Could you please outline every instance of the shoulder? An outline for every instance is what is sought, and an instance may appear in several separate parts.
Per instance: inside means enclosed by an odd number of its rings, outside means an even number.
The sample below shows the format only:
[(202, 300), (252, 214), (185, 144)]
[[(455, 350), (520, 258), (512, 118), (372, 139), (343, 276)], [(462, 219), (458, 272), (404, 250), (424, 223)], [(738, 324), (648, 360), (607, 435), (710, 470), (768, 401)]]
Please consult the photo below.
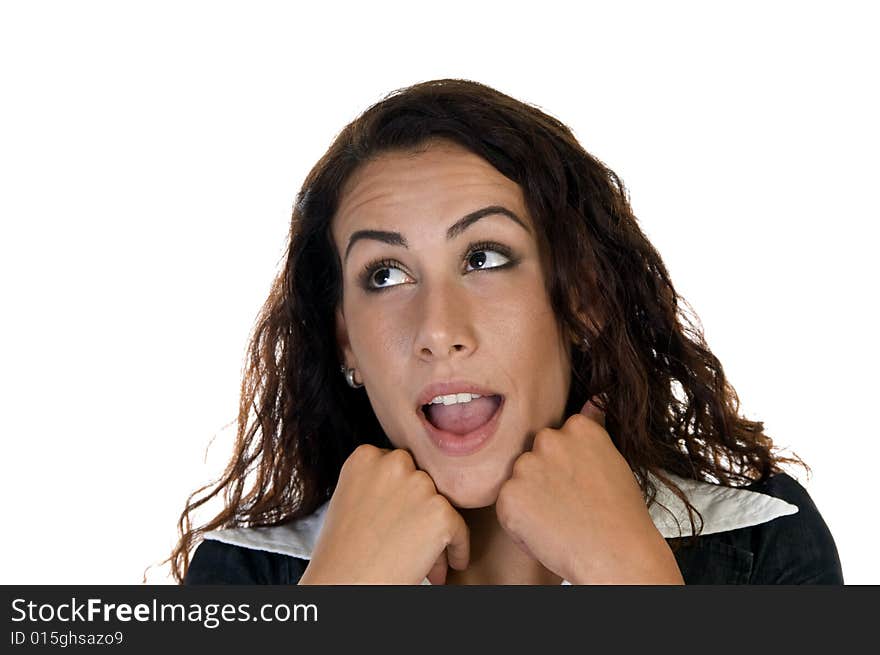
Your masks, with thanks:
[(809, 493), (796, 479), (785, 473), (777, 473), (761, 481), (747, 485), (744, 489), (777, 498), (797, 507), (797, 512), (777, 517), (771, 520), (747, 527), (701, 536), (691, 545), (684, 542), (676, 556), (687, 584), (723, 584), (727, 583), (770, 584), (843, 584), (843, 577), (836, 545), (829, 529)]
[(843, 576), (836, 544), (828, 527), (815, 503), (807, 491), (797, 480), (785, 473), (780, 473), (748, 486), (752, 490), (780, 498), (798, 507), (798, 513), (781, 517), (757, 527), (750, 536), (756, 560), (755, 565), (759, 583), (792, 584), (843, 584)]
[(800, 507), (799, 503), (814, 506), (810, 497), (806, 489), (794, 478), (786, 473), (777, 473), (767, 477), (765, 480), (754, 482), (743, 488), (777, 497), (797, 505)]
[(184, 584), (297, 584), (306, 568), (318, 537), (329, 502), (327, 501), (313, 512), (274, 526), (226, 528), (207, 532), (196, 550), (184, 579)]
[(205, 539), (196, 548), (184, 579), (183, 585), (207, 585), (211, 584), (232, 585), (272, 585), (297, 584), (305, 569), (308, 561), (288, 555), (249, 548), (212, 539)]

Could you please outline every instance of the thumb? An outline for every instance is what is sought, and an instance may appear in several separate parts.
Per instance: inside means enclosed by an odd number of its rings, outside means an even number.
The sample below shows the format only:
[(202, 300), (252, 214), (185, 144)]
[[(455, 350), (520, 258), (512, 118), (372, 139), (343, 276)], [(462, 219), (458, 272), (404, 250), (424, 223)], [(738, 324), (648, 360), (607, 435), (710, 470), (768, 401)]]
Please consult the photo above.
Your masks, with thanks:
[(598, 397), (595, 396), (586, 402), (582, 408), (580, 413), (586, 416), (600, 425), (604, 428), (605, 426), (605, 413), (597, 407), (593, 401)]
[(433, 585), (445, 585), (448, 568), (446, 550), (444, 549), (440, 554), (433, 566), (427, 577), (429, 581)]

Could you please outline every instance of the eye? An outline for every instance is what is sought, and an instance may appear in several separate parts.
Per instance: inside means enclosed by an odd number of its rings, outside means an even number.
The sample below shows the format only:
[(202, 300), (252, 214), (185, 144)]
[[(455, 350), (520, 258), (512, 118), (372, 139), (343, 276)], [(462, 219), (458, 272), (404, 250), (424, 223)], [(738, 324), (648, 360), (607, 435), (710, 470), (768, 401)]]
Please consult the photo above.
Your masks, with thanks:
[[(518, 264), (509, 248), (496, 242), (481, 242), (470, 245), (463, 257), (466, 267), (463, 273), (469, 273), (484, 270), (503, 270)], [(380, 292), (412, 281), (411, 277), (404, 271), (401, 264), (395, 260), (386, 259), (372, 262), (366, 264), (359, 277), (360, 286), (367, 292)]]
[(366, 288), (370, 290), (379, 290), (389, 288), (405, 282), (408, 276), (400, 269), (396, 262), (390, 261), (381, 261), (369, 266), (366, 277)]
[(504, 266), (510, 261), (509, 257), (505, 254), (495, 249), (478, 245), (476, 249), (472, 249), (468, 255), (467, 260), (468, 267), (468, 271), (475, 270), (483, 270), (496, 268)]

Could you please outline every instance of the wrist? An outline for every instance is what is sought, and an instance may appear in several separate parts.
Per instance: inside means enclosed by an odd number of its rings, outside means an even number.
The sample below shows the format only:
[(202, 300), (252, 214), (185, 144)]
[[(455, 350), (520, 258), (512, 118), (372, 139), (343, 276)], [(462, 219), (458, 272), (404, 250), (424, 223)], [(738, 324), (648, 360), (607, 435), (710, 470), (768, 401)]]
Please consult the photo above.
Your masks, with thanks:
[(567, 579), (572, 585), (686, 585), (673, 553), (665, 542), (663, 544), (665, 552), (653, 553), (648, 556), (630, 556), (626, 561), (614, 560), (604, 563), (600, 563), (593, 559), (589, 566), (581, 567)]

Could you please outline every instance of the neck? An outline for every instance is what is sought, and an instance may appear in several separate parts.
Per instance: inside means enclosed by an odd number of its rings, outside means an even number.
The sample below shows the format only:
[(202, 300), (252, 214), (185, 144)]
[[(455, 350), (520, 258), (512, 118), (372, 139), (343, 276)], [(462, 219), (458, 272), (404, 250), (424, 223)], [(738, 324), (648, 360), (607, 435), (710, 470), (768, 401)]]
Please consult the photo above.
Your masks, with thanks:
[(537, 560), (526, 554), (511, 538), (498, 521), (494, 505), (488, 507), (471, 509), (458, 509), (468, 526), (470, 533), (470, 556), (468, 568), (463, 571), (448, 568), (446, 585), (557, 585), (562, 582), (562, 578), (546, 568)]

